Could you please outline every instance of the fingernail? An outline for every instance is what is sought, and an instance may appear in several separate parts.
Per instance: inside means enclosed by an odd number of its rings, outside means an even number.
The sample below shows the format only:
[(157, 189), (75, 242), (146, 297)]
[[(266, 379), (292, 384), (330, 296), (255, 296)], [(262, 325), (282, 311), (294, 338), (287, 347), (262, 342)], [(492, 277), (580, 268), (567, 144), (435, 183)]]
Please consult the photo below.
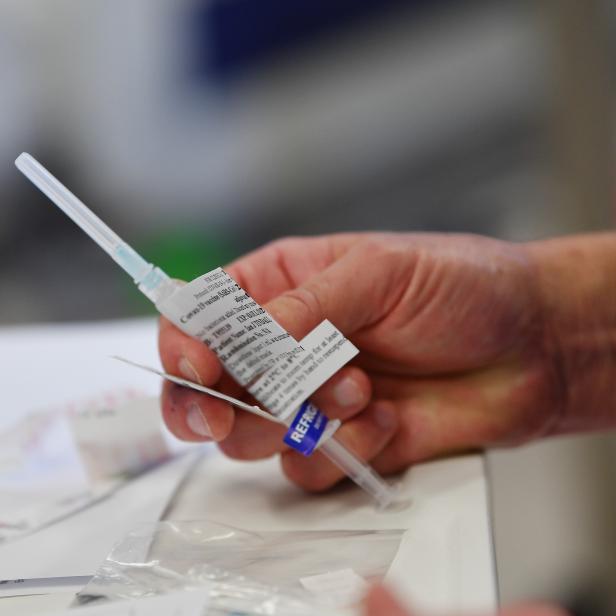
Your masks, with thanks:
[(363, 401), (363, 393), (353, 378), (348, 377), (344, 379), (334, 387), (333, 392), (334, 398), (340, 406), (347, 407), (358, 405)]
[(212, 438), (211, 430), (207, 421), (198, 404), (193, 402), (188, 407), (186, 422), (191, 431), (195, 434), (202, 437)]
[(389, 406), (379, 406), (375, 408), (375, 421), (380, 428), (385, 431), (389, 431), (395, 428), (398, 422), (396, 410)]
[(203, 384), (201, 378), (192, 364), (185, 356), (182, 356), (178, 364), (179, 371), (184, 378), (190, 381), (195, 382), (201, 385)]

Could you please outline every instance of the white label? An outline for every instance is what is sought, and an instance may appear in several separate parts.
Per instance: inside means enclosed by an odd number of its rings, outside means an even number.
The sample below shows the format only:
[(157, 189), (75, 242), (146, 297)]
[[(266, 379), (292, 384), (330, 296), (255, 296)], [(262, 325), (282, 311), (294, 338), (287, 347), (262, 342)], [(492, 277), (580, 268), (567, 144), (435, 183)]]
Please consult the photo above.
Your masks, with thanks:
[(293, 411), (319, 387), (359, 352), (357, 348), (336, 329), (329, 321), (325, 320), (300, 341), (303, 351), (288, 358), (270, 369), (249, 388), (249, 392), (273, 413), (284, 419)]
[(216, 354), (227, 370), (241, 385), (246, 386), (252, 395), (271, 412), (281, 418), (287, 417), (320, 386), (359, 352), (329, 321), (324, 321), (298, 343), (282, 326), (225, 272), (219, 268), (194, 280), (157, 305), (158, 309), (178, 327), (190, 335), (201, 340)]
[(158, 309), (180, 329), (204, 342), (219, 358), (227, 370), (244, 387), (256, 376), (263, 373), (277, 361), (299, 351), (299, 344), (253, 299), (220, 267), (180, 288), (171, 296), (157, 304)]

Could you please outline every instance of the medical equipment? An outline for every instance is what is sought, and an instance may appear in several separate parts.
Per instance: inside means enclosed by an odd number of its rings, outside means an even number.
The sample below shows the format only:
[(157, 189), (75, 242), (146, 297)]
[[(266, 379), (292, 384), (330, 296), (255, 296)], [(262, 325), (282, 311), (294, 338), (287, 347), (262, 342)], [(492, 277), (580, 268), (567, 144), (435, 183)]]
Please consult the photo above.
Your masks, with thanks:
[[(158, 307), (159, 303), (173, 295), (178, 290), (180, 283), (172, 279), (160, 269), (146, 261), (93, 213), (73, 194), (28, 153), (22, 153), (15, 161), (17, 168), (85, 232), (123, 268), (133, 279), (138, 288)], [(397, 493), (395, 487), (389, 484), (368, 465), (357, 457), (332, 435), (334, 429), (324, 431), (316, 446), (323, 453), (360, 487), (373, 496), (381, 507), (387, 507), (395, 500)], [(292, 417), (284, 420), (285, 425), (291, 425)]]

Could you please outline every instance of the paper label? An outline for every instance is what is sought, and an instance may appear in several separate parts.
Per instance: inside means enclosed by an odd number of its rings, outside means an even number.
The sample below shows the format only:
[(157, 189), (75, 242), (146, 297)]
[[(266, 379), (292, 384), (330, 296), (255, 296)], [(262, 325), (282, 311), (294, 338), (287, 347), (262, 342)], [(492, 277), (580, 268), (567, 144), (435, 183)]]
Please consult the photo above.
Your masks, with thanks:
[(225, 272), (220, 267), (181, 287), (169, 297), (157, 304), (157, 308), (180, 329), (204, 342), (218, 357), (229, 373), (272, 413), (283, 419), (287, 417), (320, 386), (359, 352), (329, 321), (324, 321), (298, 343), (282, 326)]
[(220, 267), (180, 288), (170, 297), (157, 304), (157, 308), (179, 328), (190, 335), (203, 341), (219, 358), (227, 370), (244, 387), (256, 376), (264, 372), (276, 362), (300, 350), (299, 344)]
[(295, 449), (304, 455), (309, 456), (314, 450), (326, 427), (328, 420), (326, 416), (314, 405), (307, 401), (301, 405), (297, 414), (293, 420), (286, 435), (283, 440), (286, 444)]
[(273, 413), (282, 418), (288, 417), (298, 406), (358, 353), (357, 348), (336, 329), (329, 321), (325, 320), (300, 341), (301, 351), (273, 367), (248, 388), (249, 392)]

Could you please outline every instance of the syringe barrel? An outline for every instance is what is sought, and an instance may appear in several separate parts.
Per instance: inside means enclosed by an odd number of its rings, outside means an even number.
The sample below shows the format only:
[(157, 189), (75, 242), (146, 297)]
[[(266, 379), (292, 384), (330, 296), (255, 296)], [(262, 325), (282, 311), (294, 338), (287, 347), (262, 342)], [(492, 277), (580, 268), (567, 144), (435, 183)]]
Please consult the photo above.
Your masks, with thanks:
[(387, 508), (395, 499), (397, 493), (395, 487), (384, 481), (369, 465), (358, 458), (350, 451), (334, 436), (321, 444), (318, 449), (323, 453), (349, 477), (358, 485), (372, 495), (378, 503), (380, 508)]

